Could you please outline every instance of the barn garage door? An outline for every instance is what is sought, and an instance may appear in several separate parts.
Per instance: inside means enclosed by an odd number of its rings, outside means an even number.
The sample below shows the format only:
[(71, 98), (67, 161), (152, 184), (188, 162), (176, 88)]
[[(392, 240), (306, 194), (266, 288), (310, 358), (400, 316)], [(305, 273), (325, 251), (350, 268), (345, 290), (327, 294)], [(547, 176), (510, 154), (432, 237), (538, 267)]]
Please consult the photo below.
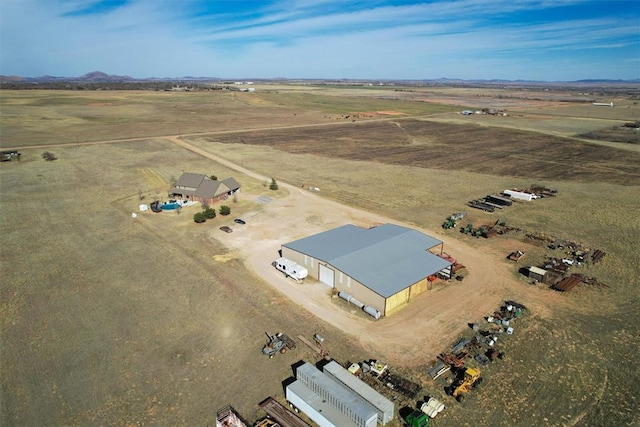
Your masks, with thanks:
[(319, 280), (324, 283), (332, 287), (334, 287), (334, 272), (332, 269), (321, 264), (319, 264)]

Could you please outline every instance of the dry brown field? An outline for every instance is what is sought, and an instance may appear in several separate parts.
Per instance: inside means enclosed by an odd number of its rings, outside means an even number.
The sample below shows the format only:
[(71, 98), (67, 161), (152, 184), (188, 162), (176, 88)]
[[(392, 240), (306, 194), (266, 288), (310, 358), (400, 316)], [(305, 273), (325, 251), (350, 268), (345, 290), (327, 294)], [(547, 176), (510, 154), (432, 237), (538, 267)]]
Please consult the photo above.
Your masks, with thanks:
[[(640, 153), (628, 144), (587, 142), (572, 136), (639, 118), (640, 107), (618, 95), (611, 110), (566, 102), (568, 93), (447, 89), (361, 88), (262, 85), (254, 94), (223, 91), (175, 93), (134, 92), (0, 91), (0, 143), (3, 148), (21, 147), (22, 160), (0, 163), (0, 326), (0, 425), (212, 425), (216, 408), (231, 402), (250, 422), (262, 415), (256, 404), (271, 394), (283, 402), (282, 382), (292, 375), (291, 365), (301, 359), (316, 360), (301, 342), (295, 351), (270, 360), (260, 353), (267, 331), (309, 336), (320, 331), (333, 357), (342, 362), (382, 357), (401, 374), (422, 382), (424, 393), (442, 396), (448, 407), (432, 424), (441, 426), (478, 425), (613, 426), (638, 425), (640, 308), (639, 279), (640, 251)], [(485, 383), (462, 404), (444, 396), (443, 383), (425, 378), (430, 359), (446, 348), (424, 348), (425, 335), (391, 349), (365, 342), (318, 318), (247, 267), (248, 260), (224, 239), (250, 239), (262, 231), (252, 226), (227, 236), (217, 229), (232, 219), (219, 217), (198, 227), (191, 219), (194, 210), (131, 218), (139, 203), (165, 197), (170, 182), (186, 170), (235, 177), (242, 185), (241, 196), (230, 204), (233, 217), (255, 218), (256, 224), (276, 224), (269, 207), (258, 198), (266, 195), (286, 209), (294, 188), (319, 187), (317, 215), (303, 220), (317, 228), (339, 215), (331, 201), (425, 229), (437, 237), (486, 255), (487, 268), (507, 272), (494, 300), (517, 299), (532, 309), (505, 345), (508, 358), (485, 368)], [(605, 282), (609, 288), (581, 285), (564, 295), (530, 282), (503, 258), (518, 247), (528, 252), (527, 264), (539, 263), (552, 252), (517, 233), (490, 240), (472, 238), (439, 226), (447, 215), (465, 209), (474, 224), (494, 223), (498, 218), (513, 226), (605, 250), (603, 262), (580, 270)], [(558, 196), (512, 207), (493, 214), (470, 211), (465, 202), (492, 192), (537, 183), (558, 189)], [(475, 310), (452, 301), (441, 309), (458, 315), (439, 340), (454, 343)], [(284, 184), (277, 193), (264, 186), (264, 181), (163, 138), (173, 134), (202, 151)], [(521, 111), (505, 117), (459, 116), (460, 109), (487, 107)], [(48, 163), (40, 157), (46, 149), (59, 159)], [(362, 319), (390, 334), (385, 324)], [(415, 401), (399, 399), (398, 404), (415, 405)]]

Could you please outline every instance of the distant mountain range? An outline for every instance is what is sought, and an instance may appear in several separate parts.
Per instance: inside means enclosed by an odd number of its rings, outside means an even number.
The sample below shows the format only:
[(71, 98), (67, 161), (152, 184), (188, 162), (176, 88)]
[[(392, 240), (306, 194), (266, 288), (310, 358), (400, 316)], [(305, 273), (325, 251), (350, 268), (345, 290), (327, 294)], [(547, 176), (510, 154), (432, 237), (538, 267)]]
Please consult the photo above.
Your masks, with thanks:
[(111, 75), (98, 71), (94, 71), (78, 77), (60, 77), (47, 75), (38, 77), (5, 76), (0, 76), (0, 82), (9, 82), (16, 83), (23, 82), (27, 83), (54, 82), (85, 82), (89, 83), (100, 82), (119, 82), (136, 81), (135, 78), (128, 76), (123, 76)]
[[(152, 77), (139, 79), (128, 76), (111, 75), (100, 71), (94, 71), (78, 77), (63, 77), (46, 75), (38, 77), (4, 76), (0, 74), (0, 83), (61, 83), (65, 82), (74, 83), (115, 83), (161, 81), (222, 81), (222, 78), (212, 77), (195, 77), (191, 76), (177, 77)], [(590, 85), (599, 84), (621, 84), (640, 83), (640, 79), (625, 80), (603, 79), (592, 79), (572, 81), (559, 81), (555, 82), (547, 81), (515, 80), (489, 79), (453, 79), (445, 78), (416, 80), (412, 79), (385, 79), (381, 80), (375, 79), (289, 79), (285, 78), (265, 79), (252, 78), (247, 80), (278, 81), (305, 81), (328, 82), (339, 82), (343, 83), (356, 82), (427, 82), (439, 84), (468, 84), (472, 83), (489, 84), (548, 84), (555, 83), (586, 84)]]
[(43, 83), (62, 82), (85, 83), (113, 83), (134, 82), (157, 81), (195, 80), (221, 80), (217, 78), (205, 77), (191, 77), (191, 76), (175, 78), (171, 77), (157, 78), (154, 77), (139, 79), (128, 76), (112, 75), (98, 71), (94, 71), (78, 77), (64, 77), (47, 75), (36, 77), (6, 76), (0, 75), (0, 82), (15, 83)]

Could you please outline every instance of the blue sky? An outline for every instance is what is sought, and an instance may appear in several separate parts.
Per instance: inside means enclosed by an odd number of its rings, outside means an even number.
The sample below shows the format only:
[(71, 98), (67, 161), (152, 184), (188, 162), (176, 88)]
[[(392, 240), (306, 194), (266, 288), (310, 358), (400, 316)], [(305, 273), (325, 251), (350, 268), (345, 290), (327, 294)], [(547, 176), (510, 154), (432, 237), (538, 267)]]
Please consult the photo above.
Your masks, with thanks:
[(640, 0), (465, 0), (431, 1), (387, 0), (0, 0), (0, 74), (33, 77), (44, 75), (79, 76), (92, 71), (143, 78), (156, 77), (202, 76), (239, 79), (277, 78), (376, 79), (432, 79), (441, 78), (567, 81), (585, 79), (640, 79)]

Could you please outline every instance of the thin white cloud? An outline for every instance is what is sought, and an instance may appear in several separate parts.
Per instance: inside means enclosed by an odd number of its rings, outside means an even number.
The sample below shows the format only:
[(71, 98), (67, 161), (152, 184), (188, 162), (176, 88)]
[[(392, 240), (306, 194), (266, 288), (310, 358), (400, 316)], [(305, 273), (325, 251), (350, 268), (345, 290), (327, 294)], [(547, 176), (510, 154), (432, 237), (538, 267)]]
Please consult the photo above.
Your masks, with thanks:
[(584, 1), (518, 0), (470, 0), (388, 5), (384, 1), (285, 0), (270, 4), (263, 10), (245, 10), (241, 13), (192, 14), (207, 4), (197, 0), (180, 1), (132, 0), (123, 5), (96, 13), (91, 9), (95, 2), (79, 1), (1, 0), (3, 4), (0, 16), (0, 74), (38, 75), (43, 74), (78, 75), (95, 70), (138, 77), (191, 75), (229, 77), (236, 76), (305, 78), (430, 78), (447, 76), (465, 78), (529, 78), (555, 80), (574, 75), (544, 61), (557, 61), (558, 51), (576, 64), (570, 68), (593, 63), (584, 58), (585, 52), (593, 51), (593, 59), (605, 51), (618, 56), (622, 64), (610, 78), (634, 78), (633, 52), (638, 50), (637, 21), (630, 15), (578, 18), (572, 16), (527, 22), (521, 18), (534, 10), (539, 17), (543, 10), (559, 5), (585, 7), (590, 3)]

